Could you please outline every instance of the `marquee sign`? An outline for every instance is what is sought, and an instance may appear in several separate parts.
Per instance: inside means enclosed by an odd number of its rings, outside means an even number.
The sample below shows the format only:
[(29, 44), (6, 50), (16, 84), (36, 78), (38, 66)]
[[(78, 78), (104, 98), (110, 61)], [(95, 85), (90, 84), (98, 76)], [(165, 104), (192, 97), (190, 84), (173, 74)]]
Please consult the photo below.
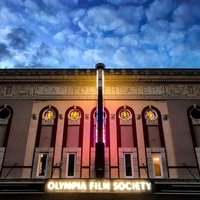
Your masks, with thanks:
[(142, 180), (118, 179), (49, 179), (46, 184), (46, 192), (55, 193), (79, 192), (92, 193), (110, 193), (114, 192), (125, 193), (142, 193), (151, 192), (152, 190), (152, 183), (146, 180)]

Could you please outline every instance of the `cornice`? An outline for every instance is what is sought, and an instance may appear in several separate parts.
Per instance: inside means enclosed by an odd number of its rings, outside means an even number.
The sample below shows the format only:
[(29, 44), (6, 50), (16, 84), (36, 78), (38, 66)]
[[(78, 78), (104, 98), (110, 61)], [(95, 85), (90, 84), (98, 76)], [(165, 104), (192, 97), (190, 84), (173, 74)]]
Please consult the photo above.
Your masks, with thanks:
[[(84, 82), (82, 83), (94, 82), (96, 79), (96, 69), (0, 69), (0, 83), (56, 83), (79, 82)], [(200, 69), (105, 69), (105, 82), (123, 82), (121, 83), (130, 82), (160, 82), (165, 83), (172, 82), (181, 83), (185, 82), (198, 83), (200, 82)]]

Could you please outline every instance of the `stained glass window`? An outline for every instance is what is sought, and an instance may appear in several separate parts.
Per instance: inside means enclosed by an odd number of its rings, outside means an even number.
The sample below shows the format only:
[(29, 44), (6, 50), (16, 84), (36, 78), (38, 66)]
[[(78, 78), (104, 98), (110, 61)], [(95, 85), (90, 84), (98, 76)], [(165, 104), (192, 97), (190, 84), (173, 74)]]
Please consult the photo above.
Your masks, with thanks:
[(43, 119), (47, 121), (49, 121), (55, 118), (55, 114), (54, 110), (50, 109), (49, 109), (45, 111), (43, 115)]
[(123, 109), (119, 114), (120, 119), (125, 120), (127, 120), (131, 118), (131, 114), (129, 110), (127, 109)]
[(157, 115), (156, 111), (152, 109), (148, 109), (145, 113), (145, 117), (146, 119), (151, 121), (156, 120), (158, 116)]
[(69, 114), (69, 118), (72, 120), (79, 120), (81, 118), (81, 114), (77, 109), (73, 109)]

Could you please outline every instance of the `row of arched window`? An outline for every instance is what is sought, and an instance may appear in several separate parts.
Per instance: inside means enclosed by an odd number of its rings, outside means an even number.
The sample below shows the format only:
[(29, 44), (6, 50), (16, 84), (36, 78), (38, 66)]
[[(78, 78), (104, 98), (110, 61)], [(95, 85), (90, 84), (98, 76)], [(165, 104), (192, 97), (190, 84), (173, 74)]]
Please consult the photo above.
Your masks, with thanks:
[[(142, 115), (143, 125), (145, 145), (147, 147), (165, 147), (164, 137), (162, 125), (162, 119), (160, 111), (156, 107), (152, 106), (148, 106), (142, 110)], [(40, 111), (39, 118), (35, 147), (55, 147), (57, 125), (58, 117), (58, 110), (53, 106), (47, 106)], [(137, 147), (137, 138), (135, 120), (135, 114), (132, 108), (128, 106), (121, 106), (116, 112), (117, 131), (117, 135), (118, 147)], [(83, 109), (78, 106), (73, 106), (68, 108), (65, 114), (65, 122), (63, 140), (63, 147), (81, 147), (83, 139), (83, 127), (84, 113)], [(0, 147), (6, 147), (12, 118), (13, 112), (11, 107), (7, 105), (0, 106)], [(200, 147), (200, 106), (192, 105), (187, 111), (188, 115), (189, 123), (192, 135), (193, 143), (195, 147)], [(91, 133), (90, 146), (94, 147), (96, 142), (97, 136), (96, 125), (97, 121), (97, 117), (96, 108), (91, 111)], [(104, 135), (103, 137), (106, 148), (110, 146), (109, 120), (110, 120), (108, 108), (104, 108)]]

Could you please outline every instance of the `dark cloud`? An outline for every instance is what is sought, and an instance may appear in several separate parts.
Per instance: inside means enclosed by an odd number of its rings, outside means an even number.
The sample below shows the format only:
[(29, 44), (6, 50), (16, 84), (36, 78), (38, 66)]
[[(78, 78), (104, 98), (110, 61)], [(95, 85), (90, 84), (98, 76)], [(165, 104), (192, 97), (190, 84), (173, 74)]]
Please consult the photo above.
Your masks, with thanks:
[(43, 43), (41, 44), (40, 45), (36, 54), (37, 57), (43, 57), (51, 55), (50, 54), (50, 48), (47, 44)]
[(0, 61), (5, 58), (9, 57), (10, 55), (10, 53), (6, 45), (2, 43), (0, 43)]
[(13, 49), (17, 49), (21, 50), (25, 49), (31, 40), (32, 36), (33, 35), (29, 33), (23, 28), (14, 28), (7, 36), (8, 42), (9, 40), (9, 44)]

